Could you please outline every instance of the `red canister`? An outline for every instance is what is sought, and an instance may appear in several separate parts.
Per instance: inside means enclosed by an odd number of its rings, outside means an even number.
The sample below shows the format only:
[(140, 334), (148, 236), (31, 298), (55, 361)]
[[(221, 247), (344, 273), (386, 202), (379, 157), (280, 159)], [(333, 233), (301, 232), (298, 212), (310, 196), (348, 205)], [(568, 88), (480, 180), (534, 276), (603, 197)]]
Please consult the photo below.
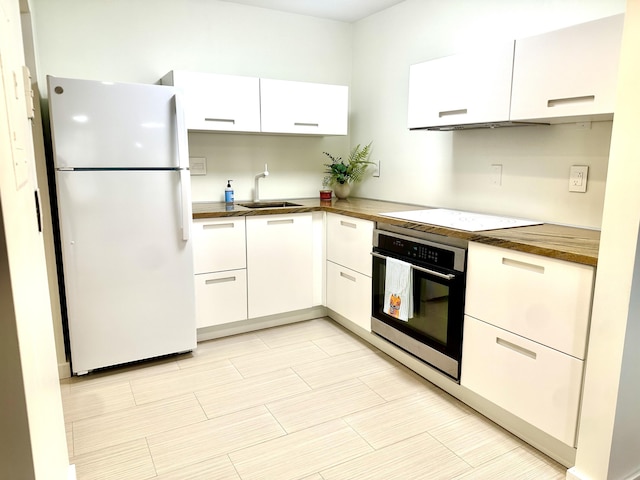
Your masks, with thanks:
[(331, 200), (332, 196), (332, 190), (320, 190), (320, 199), (323, 200)]

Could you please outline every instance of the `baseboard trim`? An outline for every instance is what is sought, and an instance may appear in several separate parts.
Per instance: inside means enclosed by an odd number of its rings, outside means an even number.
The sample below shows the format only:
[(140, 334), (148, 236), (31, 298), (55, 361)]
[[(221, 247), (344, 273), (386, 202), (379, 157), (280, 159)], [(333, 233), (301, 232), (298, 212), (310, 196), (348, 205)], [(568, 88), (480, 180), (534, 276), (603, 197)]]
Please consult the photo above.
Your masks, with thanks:
[(63, 362), (65, 363), (58, 364), (58, 371), (59, 379), (63, 379), (72, 377), (71, 376), (70, 371), (70, 363), (68, 362)]
[[(592, 480), (592, 478), (585, 475), (578, 471), (578, 469), (574, 466), (568, 470), (566, 476), (566, 480)], [(626, 477), (622, 480), (640, 480), (640, 471), (638, 471)]]
[(566, 474), (566, 480), (587, 480), (585, 476), (584, 478), (577, 470), (575, 466), (569, 469)]
[(75, 480), (77, 479), (76, 474), (75, 464), (70, 464), (68, 470), (68, 480)]
[(216, 326), (201, 328), (197, 330), (197, 341), (201, 342), (218, 338), (245, 333), (262, 329), (323, 317), (327, 315), (327, 308), (321, 305), (305, 309), (291, 312), (244, 320)]

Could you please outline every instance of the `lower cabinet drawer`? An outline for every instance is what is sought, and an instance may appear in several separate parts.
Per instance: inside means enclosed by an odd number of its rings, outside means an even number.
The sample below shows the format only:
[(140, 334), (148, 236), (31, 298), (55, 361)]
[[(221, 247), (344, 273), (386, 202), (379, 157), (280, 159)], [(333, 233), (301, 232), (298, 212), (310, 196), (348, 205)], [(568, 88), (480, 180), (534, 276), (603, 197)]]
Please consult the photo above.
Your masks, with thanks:
[(471, 317), (465, 316), (461, 380), (462, 385), (570, 446), (575, 446), (576, 431), (583, 370), (583, 361), (577, 359)]
[(594, 274), (594, 267), (551, 258), (470, 242), (468, 253), (467, 284), (465, 304), (465, 313), (478, 319), (485, 320), (496, 326), (578, 358), (584, 359), (588, 334)]
[(247, 319), (247, 288), (246, 269), (228, 271), (195, 275), (196, 324), (198, 328), (224, 324)]
[(371, 296), (372, 282), (371, 278), (349, 269), (328, 261), (327, 264), (327, 282), (326, 297), (327, 307), (341, 315), (367, 331), (371, 332)]

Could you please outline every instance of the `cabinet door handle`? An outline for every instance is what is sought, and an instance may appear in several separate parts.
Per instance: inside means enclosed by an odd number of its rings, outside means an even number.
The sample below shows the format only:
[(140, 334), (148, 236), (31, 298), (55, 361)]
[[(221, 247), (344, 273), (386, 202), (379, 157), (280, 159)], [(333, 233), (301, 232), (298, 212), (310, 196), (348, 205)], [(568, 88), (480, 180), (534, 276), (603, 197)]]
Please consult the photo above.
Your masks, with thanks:
[(439, 118), (450, 116), (461, 115), (467, 114), (468, 110), (466, 108), (464, 109), (453, 110), (447, 111), (440, 111), (439, 114)]
[(236, 281), (236, 276), (229, 276), (231, 277), (227, 277), (216, 279), (211, 279), (205, 280), (205, 285), (232, 282)]
[(228, 123), (235, 124), (235, 119), (215, 118), (209, 118), (207, 117), (203, 119), (207, 122), (211, 122)]
[(344, 278), (353, 282), (356, 282), (356, 278), (353, 276), (347, 274), (343, 272), (340, 272), (340, 276)]
[(236, 224), (232, 223), (219, 223), (217, 224), (207, 224), (203, 225), (203, 229), (215, 229), (230, 228), (234, 228)]
[(502, 259), (502, 264), (506, 266), (523, 269), (537, 273), (544, 274), (545, 270), (544, 266), (537, 265), (508, 258), (504, 257)]
[(586, 103), (590, 103), (595, 101), (595, 95), (587, 95), (589, 96), (569, 97), (564, 98), (552, 99), (548, 100), (547, 105), (550, 108), (558, 106), (575, 104)]
[(298, 122), (294, 122), (294, 126), (298, 126), (315, 127), (319, 127), (319, 123), (314, 123)]
[(340, 225), (343, 226), (351, 228), (357, 228), (357, 226), (355, 223), (343, 221), (340, 221)]
[(535, 360), (538, 355), (534, 352), (525, 348), (510, 342), (496, 336), (496, 343), (504, 347), (522, 355), (526, 356)]
[(271, 220), (267, 221), (267, 225), (271, 225), (288, 224), (293, 224), (295, 220), (291, 219), (283, 219), (281, 220)]

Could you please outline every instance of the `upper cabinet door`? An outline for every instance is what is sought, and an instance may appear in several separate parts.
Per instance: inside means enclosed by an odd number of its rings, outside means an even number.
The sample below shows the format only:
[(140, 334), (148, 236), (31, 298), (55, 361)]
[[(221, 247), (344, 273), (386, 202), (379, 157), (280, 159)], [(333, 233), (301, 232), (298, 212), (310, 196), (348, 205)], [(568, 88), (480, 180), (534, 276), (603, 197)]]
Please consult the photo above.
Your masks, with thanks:
[(261, 103), (261, 116), (262, 132), (273, 133), (316, 135), (346, 135), (348, 130), (348, 86), (265, 79), (260, 79)]
[(489, 46), (477, 51), (458, 54), (429, 61), (411, 66), (409, 80), (408, 127), (414, 129), (430, 127), (504, 121), (509, 120), (509, 114), (514, 47), (514, 41)]
[(566, 121), (606, 120), (613, 117), (619, 57), (624, 15), (617, 15), (536, 36), (517, 40), (516, 44), (513, 76), (511, 120), (546, 119), (552, 122)]
[(260, 132), (260, 91), (258, 78), (228, 75), (177, 71), (173, 71), (162, 79), (162, 83), (174, 85), (182, 89), (184, 96), (184, 106), (187, 129), (197, 131)]

